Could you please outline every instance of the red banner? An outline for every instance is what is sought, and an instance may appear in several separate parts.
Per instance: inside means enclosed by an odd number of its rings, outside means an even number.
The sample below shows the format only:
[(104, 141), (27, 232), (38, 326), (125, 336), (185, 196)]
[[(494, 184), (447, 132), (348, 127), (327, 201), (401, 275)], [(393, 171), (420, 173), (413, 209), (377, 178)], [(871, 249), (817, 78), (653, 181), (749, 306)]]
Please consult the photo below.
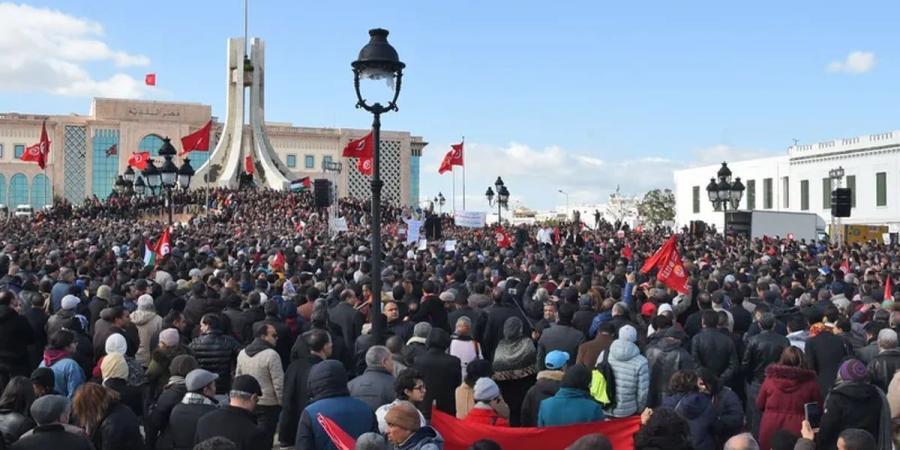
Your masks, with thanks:
[(657, 279), (662, 282), (668, 287), (682, 294), (687, 294), (688, 278), (681, 259), (677, 249), (673, 246), (666, 259), (662, 261), (659, 271), (657, 275)]
[(639, 430), (640, 418), (636, 416), (624, 419), (615, 419), (598, 422), (565, 426), (537, 428), (521, 428), (499, 427), (462, 421), (434, 409), (432, 416), (432, 425), (441, 435), (445, 441), (444, 450), (466, 450), (477, 440), (488, 438), (496, 442), (504, 449), (522, 449), (563, 450), (582, 436), (599, 432), (610, 440), (615, 450), (633, 449), (633, 435)]

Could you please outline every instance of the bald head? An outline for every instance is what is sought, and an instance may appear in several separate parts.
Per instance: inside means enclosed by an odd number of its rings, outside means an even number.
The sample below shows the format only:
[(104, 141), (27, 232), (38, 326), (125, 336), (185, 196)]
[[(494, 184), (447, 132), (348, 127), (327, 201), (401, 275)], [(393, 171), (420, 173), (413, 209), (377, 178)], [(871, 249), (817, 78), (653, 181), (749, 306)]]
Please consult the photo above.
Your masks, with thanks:
[(757, 442), (750, 433), (743, 433), (732, 437), (725, 443), (724, 450), (760, 450), (759, 444)]

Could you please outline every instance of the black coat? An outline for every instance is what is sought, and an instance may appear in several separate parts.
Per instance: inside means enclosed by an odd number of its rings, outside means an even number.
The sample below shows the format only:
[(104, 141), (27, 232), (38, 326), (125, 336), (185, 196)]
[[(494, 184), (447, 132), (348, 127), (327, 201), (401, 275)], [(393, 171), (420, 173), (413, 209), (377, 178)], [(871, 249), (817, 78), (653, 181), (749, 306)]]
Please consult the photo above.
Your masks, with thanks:
[(123, 403), (117, 402), (112, 404), (106, 416), (90, 437), (97, 450), (144, 450), (144, 443), (140, 431), (138, 418), (130, 408)]
[(91, 329), (90, 332), (93, 333), (94, 323), (95, 325), (99, 319), (100, 321), (100, 315), (101, 311), (109, 306), (109, 302), (107, 300), (94, 296), (90, 301), (88, 305), (90, 325)]
[[(365, 321), (365, 317), (351, 305), (346, 302), (341, 301), (329, 310), (329, 319), (334, 326), (339, 329), (344, 343), (347, 349), (354, 349), (356, 340), (360, 336), (362, 327)], [(353, 356), (353, 352), (349, 351), (342, 359), (349, 373), (354, 373)]]
[(265, 442), (265, 431), (258, 427), (254, 414), (247, 410), (229, 405), (206, 414), (198, 420), (196, 428), (195, 444), (212, 437), (220, 436), (230, 440), (237, 445), (238, 450), (271, 450), (272, 442)]
[(18, 440), (20, 436), (35, 426), (34, 421), (29, 417), (21, 413), (8, 409), (0, 410), (0, 433), (2, 433), (2, 439), (7, 446)]
[(29, 355), (27, 351), (28, 346), (34, 343), (35, 338), (28, 320), (8, 305), (0, 305), (0, 366), (6, 367), (11, 377), (19, 375), (29, 376), (32, 368), (30, 364)]
[(226, 333), (232, 336), (241, 343), (246, 343), (251, 340), (252, 332), (251, 328), (252, 324), (242, 310), (230, 307), (226, 307), (222, 312), (223, 317), (228, 326), (227, 327), (223, 327)]
[(824, 413), (821, 420), (819, 431), (816, 435), (816, 449), (827, 450), (836, 448), (838, 436), (843, 430), (850, 428), (857, 428), (865, 430), (878, 439), (882, 408), (882, 399), (877, 389), (873, 385), (862, 382), (846, 382), (839, 385), (832, 390), (825, 401)]
[(900, 349), (894, 348), (883, 351), (874, 357), (872, 361), (867, 365), (871, 383), (879, 388), (886, 393), (888, 392), (888, 387), (895, 373), (900, 367)]
[(31, 327), (34, 337), (34, 342), (27, 346), (30, 363), (30, 367), (37, 367), (41, 360), (43, 352), (48, 342), (48, 338), (45, 329), (48, 317), (44, 310), (39, 308), (30, 308), (23, 314)]
[(58, 424), (40, 426), (33, 429), (32, 435), (19, 440), (8, 449), (13, 450), (44, 450), (48, 449), (59, 450), (94, 450), (92, 444), (86, 437), (66, 431), (62, 425)]
[(765, 371), (768, 366), (773, 363), (777, 363), (780, 359), (782, 351), (791, 345), (787, 338), (773, 331), (764, 331), (759, 334), (749, 339), (744, 353), (743, 362), (743, 368), (747, 378), (748, 382), (761, 384), (765, 378)]
[(180, 403), (175, 406), (170, 414), (169, 423), (169, 428), (172, 438), (172, 448), (176, 450), (191, 450), (196, 442), (194, 440), (197, 429), (197, 423), (201, 417), (210, 412), (216, 410), (216, 406), (212, 405), (198, 404), (186, 404)]
[(160, 394), (155, 403), (149, 408), (149, 412), (145, 418), (145, 435), (148, 449), (159, 448), (171, 448), (172, 443), (170, 430), (168, 430), (169, 418), (173, 408), (181, 402), (187, 390), (185, 384), (181, 383), (167, 386)]
[(433, 327), (443, 329), (449, 333), (451, 331), (448, 321), (448, 313), (442, 301), (435, 295), (425, 295), (419, 304), (418, 309), (410, 315), (410, 321), (416, 323), (425, 321), (430, 323)]
[(696, 362), (689, 352), (683, 348), (679, 340), (671, 338), (664, 338), (656, 341), (648, 346), (645, 355), (648, 362), (650, 374), (649, 381), (650, 382), (647, 403), (647, 407), (655, 407), (660, 405), (664, 396), (669, 393), (668, 384), (675, 372), (682, 370), (695, 370)]
[(804, 352), (811, 367), (817, 374), (817, 379), (823, 398), (825, 398), (835, 381), (838, 370), (842, 362), (849, 356), (853, 354), (852, 350), (847, 342), (840, 337), (829, 332), (825, 331), (814, 337), (808, 338)]
[(723, 383), (727, 382), (736, 374), (738, 367), (738, 358), (735, 345), (731, 338), (716, 329), (704, 328), (691, 339), (691, 353), (698, 365), (708, 369), (718, 376)]
[(129, 407), (138, 417), (143, 416), (143, 396), (140, 388), (133, 386), (129, 386), (126, 380), (118, 378), (112, 378), (104, 381), (102, 385), (117, 392), (120, 397), (120, 401)]
[[(426, 389), (424, 404), (431, 405), (433, 400), (437, 400), (437, 409), (455, 417), (455, 390), (461, 383), (461, 363), (459, 358), (445, 353), (446, 349), (449, 345), (449, 335), (446, 344), (429, 342), (429, 346), (425, 353), (416, 357), (414, 366), (424, 377)], [(430, 407), (425, 412), (426, 418), (430, 417)]]
[(308, 388), (308, 376), (312, 367), (323, 360), (318, 356), (309, 354), (294, 361), (289, 365), (285, 375), (283, 394), (282, 414), (278, 429), (279, 439), (283, 446), (293, 445), (296, 437), (300, 414), (310, 401), (310, 396)]
[(573, 327), (581, 331), (584, 335), (586, 340), (588, 337), (589, 331), (594, 317), (596, 316), (596, 312), (592, 310), (589, 306), (581, 306), (578, 311), (576, 311), (573, 317), (572, 324)]
[(242, 347), (233, 337), (225, 335), (219, 331), (215, 330), (199, 336), (191, 342), (189, 347), (201, 368), (217, 374), (219, 378), (216, 383), (217, 393), (222, 395), (230, 390), (231, 382), (232, 367), (236, 361), (236, 357)]
[(537, 380), (533, 386), (529, 388), (522, 401), (520, 414), (521, 418), (520, 426), (525, 427), (536, 427), (540, 405), (542, 401), (555, 395), (559, 389), (563, 373), (560, 371), (547, 370), (537, 373)]

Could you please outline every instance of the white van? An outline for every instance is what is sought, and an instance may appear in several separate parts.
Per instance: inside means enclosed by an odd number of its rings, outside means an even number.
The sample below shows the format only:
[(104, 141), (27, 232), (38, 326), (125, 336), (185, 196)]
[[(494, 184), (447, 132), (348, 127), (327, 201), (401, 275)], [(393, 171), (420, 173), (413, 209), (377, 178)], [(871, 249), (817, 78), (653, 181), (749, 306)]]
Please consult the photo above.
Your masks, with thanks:
[(15, 217), (30, 217), (33, 215), (34, 211), (31, 205), (24, 204), (22, 205), (18, 205), (14, 214)]

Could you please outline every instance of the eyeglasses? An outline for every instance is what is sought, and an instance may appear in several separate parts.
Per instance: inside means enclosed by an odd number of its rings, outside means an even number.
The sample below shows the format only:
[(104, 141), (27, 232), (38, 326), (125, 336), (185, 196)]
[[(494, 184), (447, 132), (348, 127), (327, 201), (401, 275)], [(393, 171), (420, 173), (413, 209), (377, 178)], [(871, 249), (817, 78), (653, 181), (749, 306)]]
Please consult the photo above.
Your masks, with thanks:
[(412, 390), (419, 391), (425, 391), (426, 389), (425, 385), (423, 384), (424, 385), (419, 385), (415, 386)]

